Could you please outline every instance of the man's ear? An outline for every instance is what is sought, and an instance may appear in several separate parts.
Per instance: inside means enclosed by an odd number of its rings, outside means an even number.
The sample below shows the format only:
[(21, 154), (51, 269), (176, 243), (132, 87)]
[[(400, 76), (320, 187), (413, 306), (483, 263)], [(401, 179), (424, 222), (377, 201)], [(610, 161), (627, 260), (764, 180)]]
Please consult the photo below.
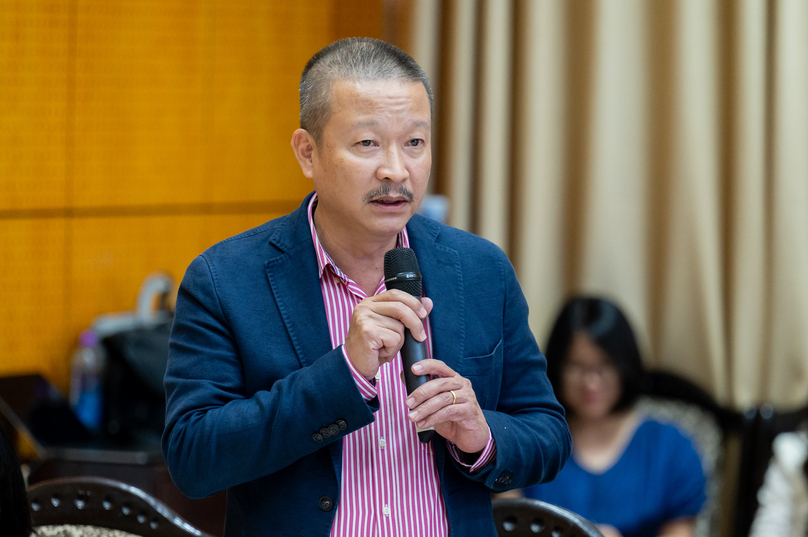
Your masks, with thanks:
[(313, 180), (313, 161), (316, 151), (316, 144), (312, 135), (307, 131), (303, 129), (298, 129), (294, 131), (291, 141), (291, 144), (298, 162), (305, 177)]

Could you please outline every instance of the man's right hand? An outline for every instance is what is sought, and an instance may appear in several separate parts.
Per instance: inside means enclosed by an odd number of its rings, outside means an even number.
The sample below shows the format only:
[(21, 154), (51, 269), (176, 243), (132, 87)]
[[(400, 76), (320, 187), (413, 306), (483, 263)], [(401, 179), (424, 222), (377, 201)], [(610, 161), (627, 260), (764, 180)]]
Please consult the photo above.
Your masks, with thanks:
[(420, 302), (416, 297), (399, 290), (388, 290), (382, 293), (362, 300), (354, 309), (344, 345), (346, 353), (356, 369), (369, 380), (374, 377), (382, 364), (392, 361), (402, 346), (404, 339), (404, 329), (408, 327), (416, 341), (424, 341), (426, 337), (423, 321), (432, 309), (433, 304), (431, 299), (424, 297)]

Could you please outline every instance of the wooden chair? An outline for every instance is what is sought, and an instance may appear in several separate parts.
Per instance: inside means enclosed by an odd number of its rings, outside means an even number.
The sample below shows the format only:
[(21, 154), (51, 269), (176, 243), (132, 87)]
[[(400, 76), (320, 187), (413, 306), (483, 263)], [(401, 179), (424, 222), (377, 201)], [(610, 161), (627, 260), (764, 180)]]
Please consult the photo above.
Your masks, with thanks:
[[(34, 526), (88, 526), (117, 530), (144, 537), (210, 537), (186, 522), (164, 504), (137, 488), (115, 480), (98, 477), (71, 477), (46, 480), (28, 487), (28, 499)], [(92, 535), (99, 535), (94, 529)]]
[(544, 536), (549, 537), (604, 537), (595, 525), (582, 517), (568, 510), (538, 500), (525, 498), (493, 499), (493, 511), (498, 537)]

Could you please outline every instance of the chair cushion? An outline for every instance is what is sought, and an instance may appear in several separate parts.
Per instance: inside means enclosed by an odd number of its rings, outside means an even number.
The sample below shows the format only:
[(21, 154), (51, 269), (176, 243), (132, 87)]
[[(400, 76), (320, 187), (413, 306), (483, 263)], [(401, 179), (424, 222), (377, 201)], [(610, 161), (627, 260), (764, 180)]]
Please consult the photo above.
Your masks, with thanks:
[(35, 528), (35, 535), (42, 537), (139, 537), (134, 534), (123, 531), (94, 526), (84, 525), (46, 525)]

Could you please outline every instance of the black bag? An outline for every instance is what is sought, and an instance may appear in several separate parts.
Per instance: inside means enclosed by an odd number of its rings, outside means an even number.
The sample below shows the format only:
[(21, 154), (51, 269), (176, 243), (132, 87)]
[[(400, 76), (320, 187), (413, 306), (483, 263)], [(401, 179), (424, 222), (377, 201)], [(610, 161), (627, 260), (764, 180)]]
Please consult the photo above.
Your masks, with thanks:
[(168, 355), (169, 336), (173, 321), (173, 312), (169, 311), (167, 298), (173, 287), (173, 279), (164, 275), (152, 275), (143, 283), (138, 300), (138, 310), (135, 315), (108, 316), (95, 322), (93, 327), (101, 332), (101, 343), (106, 355), (106, 368), (104, 378), (104, 435), (124, 444), (158, 443), (164, 427), (165, 413), (165, 394), (163, 383)]
[(165, 411), (165, 396), (163, 382), (168, 354), (168, 345), (173, 316), (168, 320), (150, 328), (138, 328), (106, 337), (102, 341), (107, 354), (107, 371), (105, 377), (105, 429), (108, 436), (127, 438), (148, 435), (161, 435), (164, 427)]

